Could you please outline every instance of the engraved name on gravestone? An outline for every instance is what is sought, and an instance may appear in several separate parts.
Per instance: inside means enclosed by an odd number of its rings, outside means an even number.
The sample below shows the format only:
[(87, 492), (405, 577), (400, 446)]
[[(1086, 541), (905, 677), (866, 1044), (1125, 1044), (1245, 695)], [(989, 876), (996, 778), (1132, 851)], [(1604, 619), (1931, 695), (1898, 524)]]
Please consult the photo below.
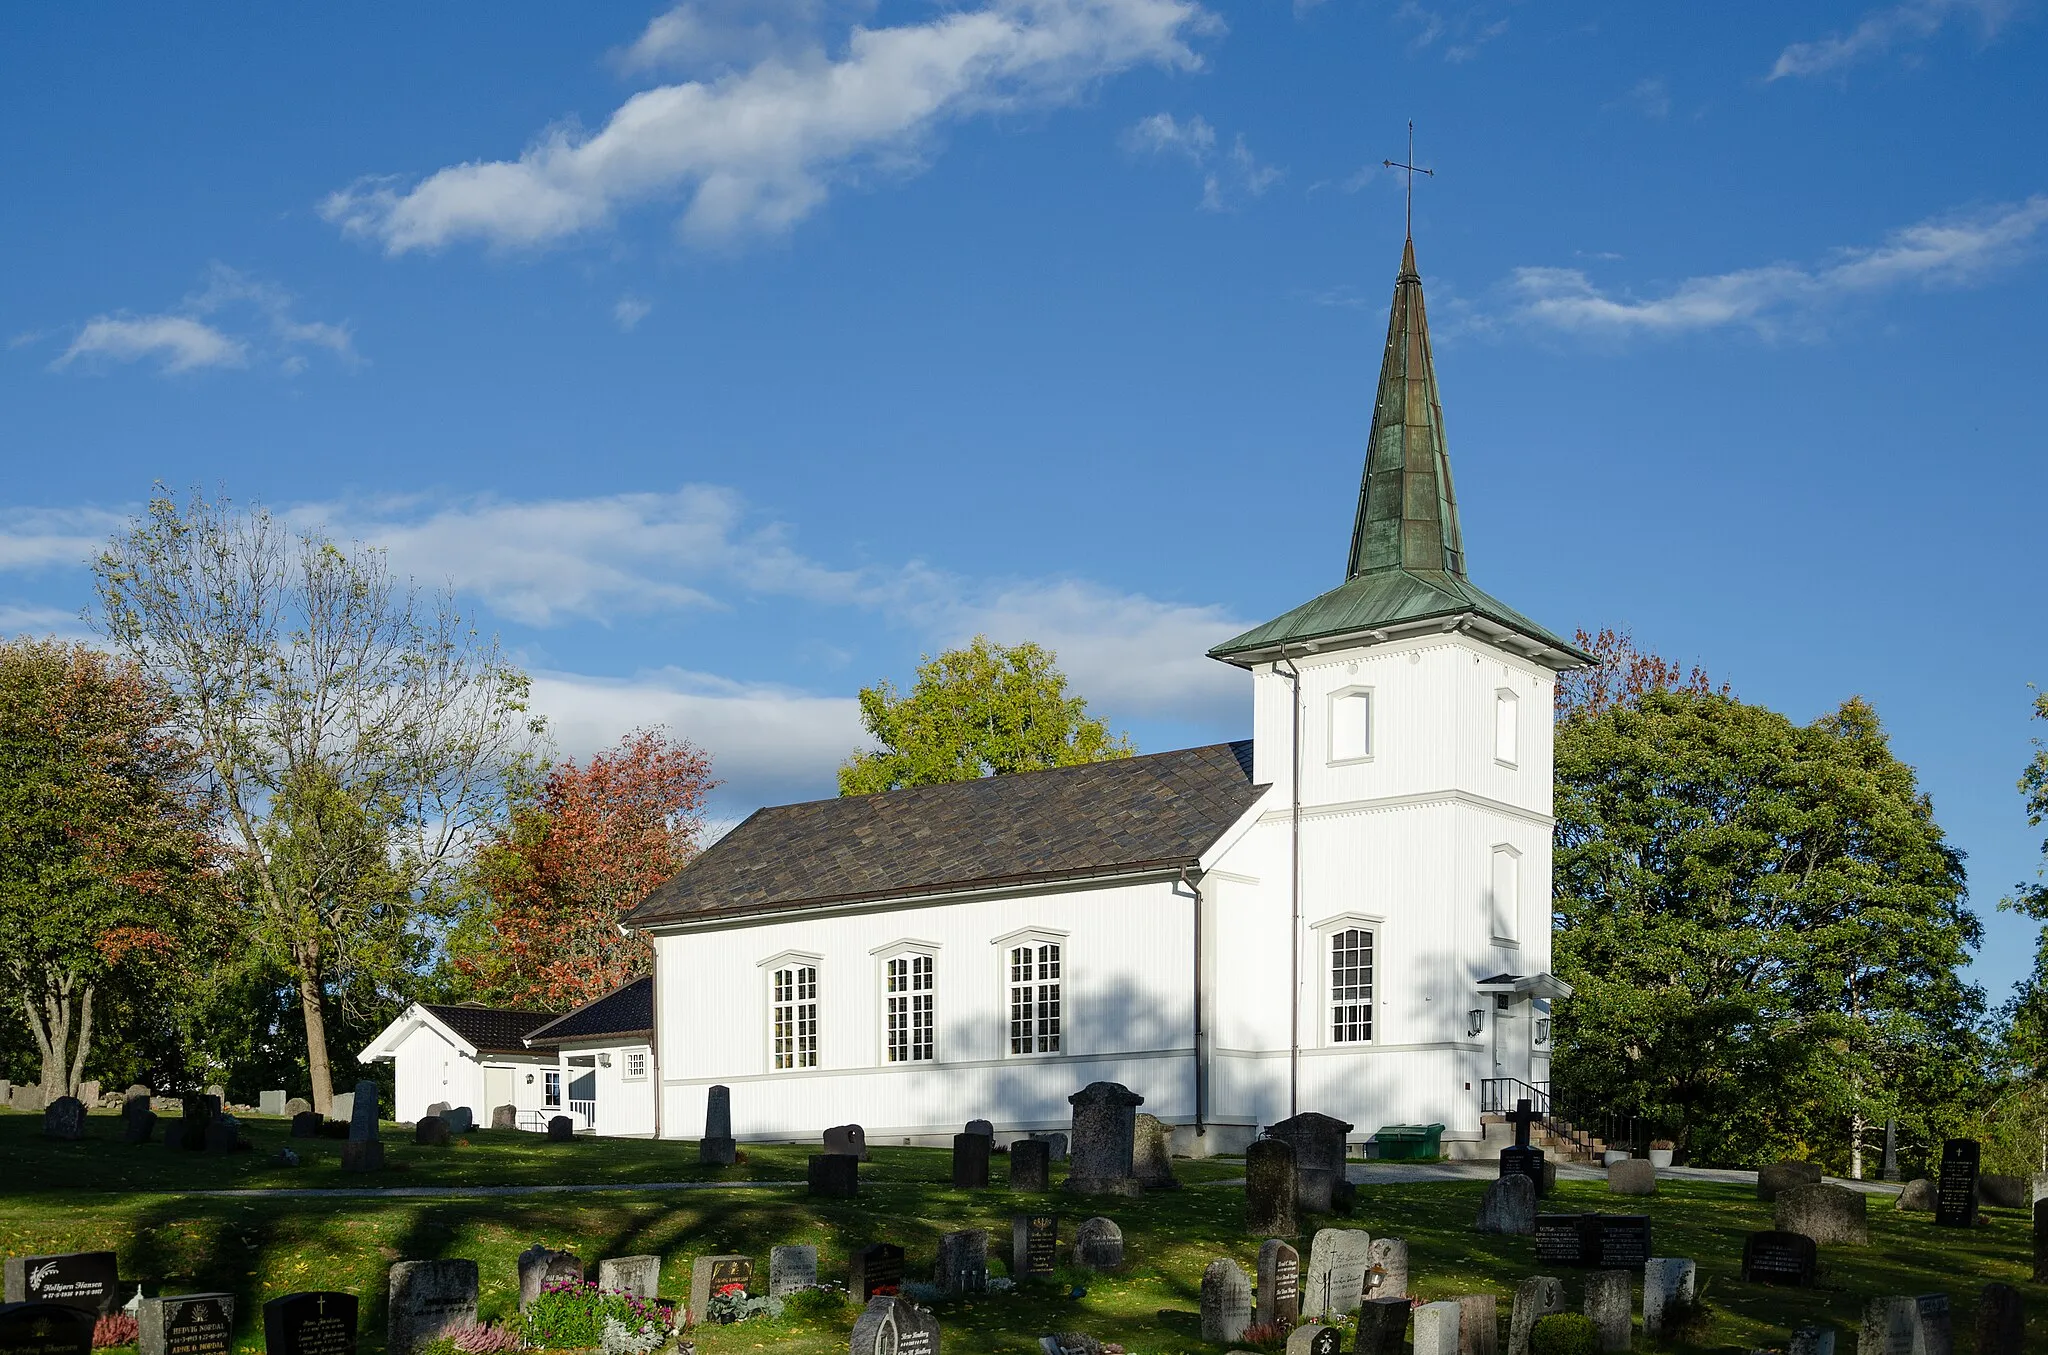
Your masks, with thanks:
[(654, 1254), (638, 1254), (599, 1260), (597, 1283), (600, 1289), (627, 1293), (643, 1299), (653, 1299), (658, 1296), (661, 1270), (661, 1256)]
[(139, 1355), (229, 1355), (233, 1348), (234, 1296), (223, 1293), (204, 1293), (142, 1299), (138, 1313), (139, 1334), (138, 1345)]
[(893, 1293), (902, 1284), (904, 1269), (904, 1249), (896, 1244), (876, 1243), (857, 1250), (850, 1259), (848, 1290), (856, 1300), (865, 1303), (884, 1290)]
[(114, 1251), (6, 1258), (4, 1269), (5, 1300), (10, 1303), (27, 1302), (57, 1303), (99, 1316), (113, 1311), (118, 1301), (118, 1266)]
[(934, 1273), (934, 1283), (949, 1295), (984, 1293), (988, 1286), (987, 1235), (986, 1230), (970, 1229), (946, 1233), (940, 1237)]
[(1374, 1238), (1368, 1250), (1369, 1266), (1366, 1285), (1366, 1299), (1408, 1297), (1409, 1265), (1407, 1241), (1399, 1238)]
[(1251, 1323), (1253, 1315), (1253, 1298), (1251, 1281), (1233, 1259), (1223, 1258), (1211, 1262), (1204, 1271), (1200, 1293), (1200, 1314), (1201, 1334), (1204, 1340), (1221, 1344), (1235, 1343), (1240, 1340)]
[(477, 1263), (466, 1258), (396, 1262), (390, 1269), (388, 1282), (386, 1355), (412, 1355), (451, 1327), (476, 1324), (479, 1273)]
[(1261, 1245), (1257, 1263), (1257, 1283), (1254, 1322), (1262, 1326), (1294, 1326), (1299, 1320), (1300, 1298), (1299, 1253), (1294, 1247), (1278, 1239), (1268, 1239)]
[(1813, 1239), (1802, 1234), (1772, 1231), (1750, 1233), (1745, 1242), (1742, 1260), (1741, 1277), (1746, 1282), (1806, 1287), (1814, 1284), (1817, 1270), (1817, 1249)]
[(818, 1274), (817, 1251), (815, 1245), (777, 1245), (771, 1249), (769, 1291), (770, 1297), (781, 1297), (817, 1286)]
[(90, 1355), (96, 1318), (91, 1314), (66, 1305), (35, 1302), (21, 1302), (0, 1306), (0, 1353), (7, 1355)]
[(263, 1316), (266, 1355), (356, 1355), (359, 1303), (353, 1295), (332, 1291), (312, 1291), (289, 1294), (264, 1303)]
[(1077, 1265), (1097, 1271), (1118, 1271), (1125, 1264), (1125, 1243), (1120, 1227), (1113, 1220), (1098, 1216), (1085, 1221), (1077, 1227), (1073, 1246), (1074, 1260)]
[(1326, 1228), (1317, 1231), (1312, 1241), (1308, 1266), (1304, 1277), (1302, 1308), (1310, 1318), (1320, 1320), (1355, 1312), (1363, 1301), (1369, 1258), (1370, 1236), (1363, 1230)]
[(692, 1263), (689, 1313), (692, 1324), (703, 1322), (711, 1297), (732, 1287), (751, 1292), (753, 1284), (753, 1263), (751, 1257), (735, 1254), (696, 1256)]
[(1643, 1215), (1541, 1214), (1534, 1219), (1538, 1263), (1592, 1267), (1637, 1266), (1651, 1258), (1652, 1240), (1650, 1217)]
[(1057, 1260), (1057, 1217), (1049, 1214), (1016, 1215), (1013, 1220), (1012, 1255), (1012, 1277), (1051, 1275), (1055, 1269)]
[(1975, 1223), (1980, 1145), (1975, 1139), (1950, 1139), (1945, 1142), (1937, 1185), (1935, 1220), (1938, 1226), (1971, 1227)]
[(939, 1355), (940, 1335), (937, 1319), (931, 1313), (891, 1296), (881, 1296), (870, 1300), (854, 1324), (849, 1343), (849, 1355)]

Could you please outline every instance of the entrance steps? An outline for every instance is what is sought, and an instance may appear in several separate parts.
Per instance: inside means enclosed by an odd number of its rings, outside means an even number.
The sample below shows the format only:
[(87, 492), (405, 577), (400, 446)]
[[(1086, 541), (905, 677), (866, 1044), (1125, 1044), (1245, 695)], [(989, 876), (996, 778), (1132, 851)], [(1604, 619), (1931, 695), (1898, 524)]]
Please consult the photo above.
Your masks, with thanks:
[[(1577, 1128), (1561, 1117), (1547, 1116), (1531, 1126), (1530, 1139), (1531, 1145), (1540, 1148), (1553, 1160), (1596, 1165), (1602, 1163), (1606, 1149), (1604, 1140)], [(1484, 1151), (1490, 1156), (1515, 1143), (1515, 1126), (1501, 1114), (1484, 1114), (1481, 1118)]]

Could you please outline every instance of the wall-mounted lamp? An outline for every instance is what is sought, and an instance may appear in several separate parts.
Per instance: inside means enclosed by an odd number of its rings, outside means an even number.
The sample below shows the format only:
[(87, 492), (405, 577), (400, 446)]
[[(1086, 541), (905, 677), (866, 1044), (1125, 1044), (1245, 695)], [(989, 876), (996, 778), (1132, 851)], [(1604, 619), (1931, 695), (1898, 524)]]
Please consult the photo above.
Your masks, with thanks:
[(530, 1073), (525, 1076), (525, 1082), (527, 1085), (531, 1085), (535, 1082), (535, 1078), (534, 1074)]
[(599, 1067), (608, 1068), (612, 1066), (612, 1059), (610, 1053), (600, 1053), (597, 1057), (597, 1062)]
[(1551, 1018), (1539, 1018), (1535, 1024), (1535, 1044), (1546, 1044), (1550, 1042), (1551, 1036)]
[(1478, 1036), (1484, 1028), (1484, 1018), (1485, 1014), (1483, 1009), (1473, 1009), (1468, 1012), (1468, 1036)]

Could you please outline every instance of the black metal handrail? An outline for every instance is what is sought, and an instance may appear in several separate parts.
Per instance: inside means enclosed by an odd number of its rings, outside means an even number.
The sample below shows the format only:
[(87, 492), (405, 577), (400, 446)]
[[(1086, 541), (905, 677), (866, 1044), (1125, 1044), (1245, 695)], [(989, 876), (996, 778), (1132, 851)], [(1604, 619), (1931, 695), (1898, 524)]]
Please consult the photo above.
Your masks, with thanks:
[(1501, 1078), (1482, 1079), (1480, 1087), (1481, 1114), (1493, 1113), (1504, 1114), (1516, 1109), (1521, 1100), (1529, 1101), (1533, 1110), (1547, 1117), (1550, 1112), (1550, 1082), (1532, 1083), (1517, 1078), (1505, 1077)]

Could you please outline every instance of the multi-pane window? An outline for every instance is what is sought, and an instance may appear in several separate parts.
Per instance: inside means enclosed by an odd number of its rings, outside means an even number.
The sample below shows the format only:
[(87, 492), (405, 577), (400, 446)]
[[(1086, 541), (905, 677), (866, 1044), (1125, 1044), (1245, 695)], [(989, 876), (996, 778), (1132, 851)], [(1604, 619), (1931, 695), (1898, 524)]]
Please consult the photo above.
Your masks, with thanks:
[(889, 1062), (927, 1061), (933, 1058), (933, 1032), (935, 961), (932, 956), (915, 954), (891, 958), (886, 965), (886, 1017), (887, 1057)]
[(818, 1026), (817, 971), (813, 965), (780, 967), (773, 972), (772, 1018), (773, 1064), (774, 1069), (813, 1068), (818, 1066)]
[(625, 1057), (625, 1064), (624, 1075), (628, 1078), (642, 1078), (646, 1076), (647, 1068), (647, 1056), (644, 1052), (628, 1052)]
[(1333, 1043), (1363, 1043), (1372, 1040), (1373, 933), (1362, 928), (1350, 928), (1330, 935), (1330, 972), (1329, 1005), (1331, 1039)]
[(557, 1108), (561, 1103), (561, 1073), (555, 1069), (544, 1072), (544, 1105)]
[(1055, 1053), (1061, 1051), (1062, 1013), (1062, 973), (1061, 946), (1053, 941), (1014, 945), (1009, 952), (1010, 1053), (1014, 1054)]
[(1518, 700), (1513, 692), (1503, 689), (1496, 692), (1495, 715), (1495, 757), (1497, 761), (1512, 765), (1518, 762)]

